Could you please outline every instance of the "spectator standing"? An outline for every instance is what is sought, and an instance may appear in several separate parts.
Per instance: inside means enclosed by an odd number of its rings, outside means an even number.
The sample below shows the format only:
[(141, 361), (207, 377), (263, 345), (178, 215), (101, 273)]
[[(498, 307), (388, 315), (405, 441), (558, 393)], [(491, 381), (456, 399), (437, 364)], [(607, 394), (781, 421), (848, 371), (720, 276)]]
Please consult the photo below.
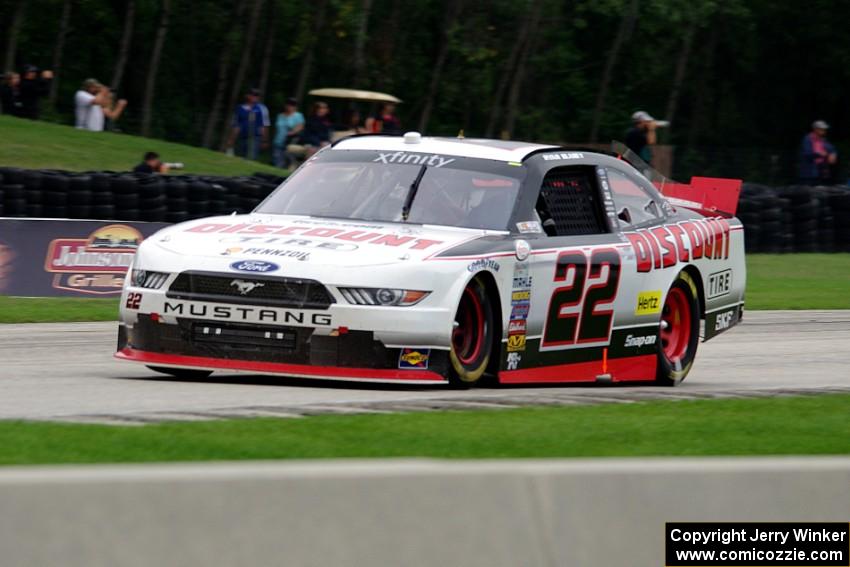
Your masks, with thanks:
[(245, 95), (244, 103), (237, 106), (234, 112), (231, 131), (226, 148), (231, 149), (236, 145), (236, 154), (242, 157), (253, 160), (257, 159), (261, 148), (265, 148), (268, 144), (268, 132), (270, 125), (268, 108), (260, 102), (260, 90), (252, 88)]
[(331, 141), (332, 125), (329, 116), (330, 109), (326, 103), (319, 101), (314, 104), (310, 115), (307, 119), (301, 139), (303, 144), (307, 147), (306, 156), (310, 157), (323, 147), (329, 145)]
[(24, 68), (23, 76), (20, 85), (20, 96), (22, 108), (22, 117), (30, 119), (37, 120), (40, 114), (39, 99), (46, 97), (49, 93), (51, 83), (53, 79), (53, 72), (49, 70), (39, 71), (37, 67), (29, 65)]
[(395, 113), (396, 107), (395, 103), (388, 102), (382, 104), (379, 112), (366, 120), (365, 127), (368, 132), (375, 133), (398, 134), (402, 133), (400, 121)]
[(10, 71), (5, 73), (2, 88), (0, 88), (0, 107), (2, 107), (2, 113), (18, 117), (22, 117), (22, 102), (20, 98), (20, 74)]
[(650, 114), (644, 111), (637, 111), (631, 116), (633, 126), (626, 132), (625, 139), (625, 145), (643, 159), (647, 164), (651, 163), (652, 155), (651, 146), (655, 145), (657, 140), (656, 131), (656, 121)]
[(830, 184), (833, 176), (832, 171), (837, 161), (837, 152), (835, 148), (826, 138), (829, 124), (822, 120), (818, 120), (812, 123), (812, 131), (803, 138), (800, 149), (799, 177), (801, 183), (807, 185)]
[(75, 128), (93, 131), (104, 131), (105, 117), (116, 122), (126, 107), (127, 103), (126, 99), (120, 99), (113, 105), (111, 91), (95, 79), (91, 78), (85, 80), (75, 95)]
[(273, 163), (276, 167), (286, 168), (291, 164), (292, 158), (287, 152), (287, 147), (297, 135), (304, 131), (305, 119), (302, 113), (297, 110), (297, 100), (294, 98), (288, 98), (285, 103), (283, 111), (277, 115), (275, 127), (276, 128), (272, 151)]

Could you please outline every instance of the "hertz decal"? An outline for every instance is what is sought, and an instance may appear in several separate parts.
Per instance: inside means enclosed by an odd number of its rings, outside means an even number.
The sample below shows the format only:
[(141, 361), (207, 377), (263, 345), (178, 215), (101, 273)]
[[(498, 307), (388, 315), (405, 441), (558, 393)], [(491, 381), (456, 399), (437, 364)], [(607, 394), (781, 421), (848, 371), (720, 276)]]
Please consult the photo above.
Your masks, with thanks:
[(655, 291), (643, 291), (638, 294), (636, 307), (635, 311), (635, 315), (648, 315), (660, 313), (662, 308), (661, 301), (662, 293), (659, 289)]

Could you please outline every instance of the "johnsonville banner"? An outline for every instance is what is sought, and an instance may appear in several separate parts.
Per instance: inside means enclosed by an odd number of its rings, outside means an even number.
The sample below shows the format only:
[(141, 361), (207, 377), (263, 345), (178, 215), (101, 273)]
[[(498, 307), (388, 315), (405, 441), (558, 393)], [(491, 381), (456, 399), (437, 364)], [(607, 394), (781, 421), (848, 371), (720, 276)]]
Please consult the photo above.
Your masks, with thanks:
[(119, 295), (129, 266), (137, 248), (144, 239), (167, 225), (162, 223), (82, 221), (76, 220), (0, 218), (0, 295), (43, 297), (51, 296), (106, 297)]

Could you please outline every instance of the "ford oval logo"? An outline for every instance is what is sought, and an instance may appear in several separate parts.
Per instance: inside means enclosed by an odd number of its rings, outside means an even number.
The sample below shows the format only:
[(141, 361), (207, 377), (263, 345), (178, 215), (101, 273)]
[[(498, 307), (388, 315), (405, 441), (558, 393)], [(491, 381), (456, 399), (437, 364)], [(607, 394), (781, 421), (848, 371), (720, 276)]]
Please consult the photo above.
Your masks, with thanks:
[(273, 272), (279, 269), (278, 265), (270, 262), (250, 260), (243, 260), (230, 264), (230, 268), (239, 271), (257, 273), (266, 273)]

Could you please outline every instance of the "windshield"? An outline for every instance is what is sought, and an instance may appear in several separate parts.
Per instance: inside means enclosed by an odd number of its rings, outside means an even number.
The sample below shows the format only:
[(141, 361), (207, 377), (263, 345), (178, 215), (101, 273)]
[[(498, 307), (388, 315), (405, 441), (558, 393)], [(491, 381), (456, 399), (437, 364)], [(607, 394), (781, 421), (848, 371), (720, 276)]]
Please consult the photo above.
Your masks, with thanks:
[(494, 161), (468, 158), (453, 158), (408, 152), (389, 153), (368, 151), (326, 150), (305, 164), (285, 181), (256, 211), (261, 213), (303, 215), (387, 222), (405, 222), (403, 212), (408, 212), (406, 222), (483, 229), (506, 230), (524, 172), (524, 168)]

